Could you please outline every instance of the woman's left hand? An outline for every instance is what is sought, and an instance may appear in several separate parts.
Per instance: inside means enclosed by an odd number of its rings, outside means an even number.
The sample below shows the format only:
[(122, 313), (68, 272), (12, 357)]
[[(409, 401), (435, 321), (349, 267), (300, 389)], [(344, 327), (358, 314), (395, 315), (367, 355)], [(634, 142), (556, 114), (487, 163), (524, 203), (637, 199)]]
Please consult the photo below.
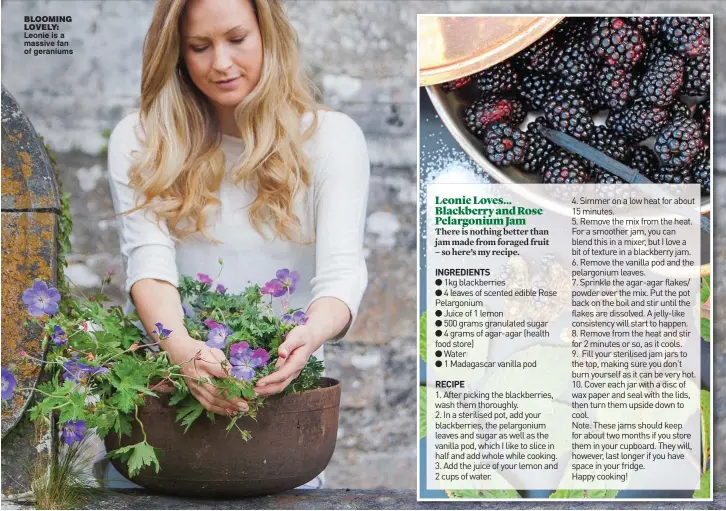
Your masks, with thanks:
[(310, 357), (318, 348), (315, 337), (310, 327), (306, 325), (298, 325), (288, 333), (285, 340), (278, 349), (277, 371), (258, 380), (254, 390), (260, 396), (269, 396), (282, 392), (300, 373)]

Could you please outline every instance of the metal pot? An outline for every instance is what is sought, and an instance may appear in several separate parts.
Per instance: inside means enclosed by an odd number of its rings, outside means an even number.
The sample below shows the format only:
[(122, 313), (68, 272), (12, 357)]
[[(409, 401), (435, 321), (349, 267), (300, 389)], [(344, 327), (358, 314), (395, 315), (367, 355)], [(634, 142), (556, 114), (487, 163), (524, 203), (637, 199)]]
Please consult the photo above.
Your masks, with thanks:
[[(236, 429), (226, 432), (228, 420), (222, 416), (212, 423), (205, 415), (196, 420), (186, 433), (181, 425), (175, 420), (178, 409), (168, 405), (170, 389), (158, 391), (160, 399), (147, 398), (146, 405), (139, 409), (139, 419), (143, 422), (148, 443), (164, 451), (159, 458), (161, 469), (158, 473), (147, 467), (134, 477), (129, 477), (126, 464), (117, 459), (110, 460), (120, 473), (135, 483), (149, 490), (169, 494), (194, 497), (240, 497), (264, 495), (290, 490), (311, 480), (327, 466), (333, 454), (336, 442), (341, 391), (341, 382), (325, 377), (323, 387), (311, 391), (267, 398), (258, 412), (256, 421), (248, 417), (241, 418), (237, 423), (241, 429), (251, 431), (251, 440), (245, 441)], [(143, 441), (143, 434), (138, 423), (134, 422), (131, 436), (108, 435), (104, 441), (107, 451)]]

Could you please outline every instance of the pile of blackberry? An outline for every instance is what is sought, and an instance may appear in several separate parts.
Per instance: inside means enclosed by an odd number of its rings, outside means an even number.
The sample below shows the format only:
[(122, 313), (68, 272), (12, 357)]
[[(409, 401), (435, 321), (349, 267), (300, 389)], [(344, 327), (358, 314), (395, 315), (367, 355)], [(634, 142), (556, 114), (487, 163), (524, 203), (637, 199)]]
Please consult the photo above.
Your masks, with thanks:
[[(545, 183), (623, 183), (622, 179), (584, 158), (557, 147), (540, 134), (539, 127), (545, 126), (568, 134), (639, 172), (655, 183), (700, 183), (703, 195), (710, 195), (710, 19), (705, 17), (573, 17), (564, 20), (536, 42), (518, 54), (484, 71), (440, 85), (448, 93), (458, 95), (467, 102), (461, 113), (464, 124), (471, 134), (481, 141), (482, 152), (496, 165), (538, 175)], [(532, 120), (523, 125), (529, 113)]]

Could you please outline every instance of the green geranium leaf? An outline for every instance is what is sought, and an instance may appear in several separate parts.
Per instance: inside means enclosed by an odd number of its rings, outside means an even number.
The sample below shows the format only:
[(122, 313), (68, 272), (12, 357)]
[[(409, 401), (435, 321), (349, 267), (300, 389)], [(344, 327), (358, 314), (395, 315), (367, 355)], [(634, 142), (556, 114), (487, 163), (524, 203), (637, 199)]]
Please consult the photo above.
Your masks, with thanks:
[(186, 433), (194, 421), (202, 415), (205, 410), (199, 401), (192, 396), (188, 396), (188, 397), (179, 408), (177, 413), (176, 420), (181, 422), (181, 423), (185, 428), (184, 432)]
[(128, 415), (120, 413), (116, 417), (113, 427), (113, 430), (118, 434), (119, 438), (123, 435), (126, 436), (131, 436), (132, 430), (132, 418)]
[(515, 499), (521, 497), (516, 490), (446, 490), (446, 494), (451, 498), (487, 499), (497, 498), (498, 499)]
[(176, 405), (185, 399), (189, 394), (188, 392), (180, 391), (175, 391), (172, 395), (169, 401), (169, 406), (174, 406)]
[(700, 489), (694, 491), (693, 498), (702, 498), (707, 499), (711, 498), (710, 472), (708, 469), (701, 477), (700, 482)]
[(419, 351), (421, 359), (425, 362), (426, 358), (427, 345), (426, 320), (427, 315), (425, 311), (421, 316), (420, 321), (419, 347)]
[(425, 437), (427, 433), (427, 420), (426, 416), (427, 410), (427, 386), (419, 386), (420, 401), (419, 412), (420, 431), (419, 438), (421, 439)]
[(115, 450), (108, 453), (110, 457), (119, 458), (128, 462), (129, 475), (133, 477), (139, 473), (141, 469), (147, 466), (154, 466), (156, 473), (158, 473), (160, 469), (158, 458), (154, 448), (143, 440), (142, 442), (132, 445), (123, 447)]
[(109, 400), (110, 404), (118, 408), (121, 412), (128, 413), (135, 409), (137, 405), (137, 397), (136, 393), (127, 389), (118, 389), (116, 393)]
[(706, 318), (700, 318), (700, 331), (701, 329), (700, 335), (706, 342), (710, 342), (710, 329), (711, 323), (710, 319)]

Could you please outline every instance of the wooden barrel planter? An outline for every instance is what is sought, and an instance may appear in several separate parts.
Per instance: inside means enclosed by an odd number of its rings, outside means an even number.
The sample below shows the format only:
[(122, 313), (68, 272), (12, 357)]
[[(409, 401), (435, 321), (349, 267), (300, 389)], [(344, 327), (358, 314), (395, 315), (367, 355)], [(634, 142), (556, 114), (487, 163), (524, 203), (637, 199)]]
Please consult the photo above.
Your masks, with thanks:
[[(267, 398), (257, 414), (256, 421), (246, 416), (237, 422), (241, 429), (251, 431), (251, 439), (245, 441), (236, 429), (226, 432), (228, 420), (221, 416), (214, 422), (203, 416), (193, 423), (187, 432), (176, 421), (177, 408), (168, 406), (170, 389), (156, 389), (161, 399), (147, 398), (145, 406), (139, 409), (139, 418), (144, 425), (148, 443), (163, 450), (159, 459), (161, 469), (158, 473), (147, 467), (134, 477), (129, 477), (126, 464), (112, 458), (113, 465), (121, 474), (148, 490), (168, 494), (195, 497), (231, 498), (264, 495), (290, 490), (311, 480), (325, 468), (331, 459), (336, 444), (341, 389), (341, 385), (337, 380), (325, 378), (323, 387), (309, 391)], [(143, 434), (138, 424), (134, 422), (131, 436), (108, 435), (104, 441), (108, 451), (143, 441)]]

